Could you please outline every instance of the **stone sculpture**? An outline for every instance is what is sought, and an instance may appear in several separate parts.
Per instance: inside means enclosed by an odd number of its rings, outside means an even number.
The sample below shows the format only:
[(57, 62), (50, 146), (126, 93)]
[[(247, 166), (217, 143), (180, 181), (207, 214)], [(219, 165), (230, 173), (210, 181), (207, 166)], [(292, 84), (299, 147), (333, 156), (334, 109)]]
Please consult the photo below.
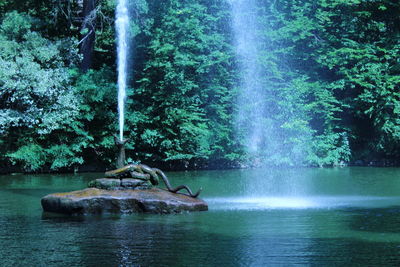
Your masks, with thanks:
[(160, 175), (167, 188), (169, 192), (176, 193), (181, 190), (185, 189), (191, 197), (196, 198), (201, 193), (202, 189), (201, 187), (194, 195), (189, 187), (185, 185), (181, 185), (174, 188), (171, 186), (169, 181), (166, 175), (161, 170), (156, 168), (152, 168), (146, 165), (142, 164), (130, 164), (121, 168), (114, 170), (106, 172), (105, 175), (106, 178), (133, 178), (146, 181), (150, 181), (152, 185), (159, 185), (159, 179), (158, 175)]
[(125, 139), (121, 140), (116, 136), (118, 135), (114, 135), (114, 141), (116, 145), (118, 148), (117, 161), (117, 165), (116, 163), (117, 168), (122, 168), (125, 164), (125, 146), (129, 139)]
[[(118, 148), (119, 152), (117, 156), (117, 169), (105, 172), (105, 178), (96, 179), (88, 183), (88, 188), (81, 190), (71, 192), (50, 194), (42, 198), (41, 202), (44, 211), (71, 214), (88, 214), (108, 212), (111, 213), (174, 213), (198, 211), (204, 211), (208, 210), (208, 206), (206, 202), (197, 198), (202, 190), (201, 188), (195, 194), (185, 185), (180, 185), (173, 189), (166, 175), (159, 169), (150, 167), (143, 164), (129, 164), (124, 166), (125, 160), (125, 145), (129, 139), (119, 140), (115, 136), (115, 142)], [(156, 188), (154, 187), (159, 184), (160, 176), (167, 188), (167, 190)], [(186, 190), (188, 194), (178, 193), (182, 190)]]

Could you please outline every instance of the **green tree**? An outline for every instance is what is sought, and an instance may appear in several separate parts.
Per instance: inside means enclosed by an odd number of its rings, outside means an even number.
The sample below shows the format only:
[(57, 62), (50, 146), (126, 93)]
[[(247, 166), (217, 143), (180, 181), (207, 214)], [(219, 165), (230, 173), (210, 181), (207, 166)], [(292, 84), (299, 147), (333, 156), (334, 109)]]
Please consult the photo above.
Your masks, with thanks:
[(223, 31), (220, 27), (222, 19), (228, 15), (219, 9), (216, 14), (212, 13), (217, 4), (206, 6), (194, 1), (166, 1), (150, 3), (150, 12), (157, 15), (154, 20), (148, 49), (143, 51), (147, 56), (134, 98), (135, 102), (133, 107), (142, 114), (133, 113), (128, 120), (135, 126), (137, 143), (142, 151), (139, 155), (144, 159), (151, 159), (159, 161), (207, 159), (214, 156), (223, 157), (228, 154), (227, 148), (231, 140), (231, 129), (229, 109), (232, 109), (229, 88), (232, 82), (232, 76), (229, 67), (232, 57), (231, 48)]
[(7, 157), (14, 162), (21, 161), (27, 169), (34, 170), (39, 168), (45, 163), (51, 162), (51, 168), (58, 168), (82, 162), (82, 158), (76, 157), (74, 152), (79, 151), (81, 147), (67, 147), (63, 141), (63, 137), (56, 135), (60, 132), (74, 132), (75, 119), (78, 114), (78, 101), (71, 87), (68, 68), (73, 58), (64, 56), (76, 55), (74, 51), (69, 50), (73, 41), (67, 40), (53, 42), (44, 38), (38, 33), (32, 30), (32, 18), (26, 15), (15, 12), (11, 12), (5, 16), (0, 26), (0, 109), (0, 133), (8, 138), (6, 145), (2, 147), (2, 155)]

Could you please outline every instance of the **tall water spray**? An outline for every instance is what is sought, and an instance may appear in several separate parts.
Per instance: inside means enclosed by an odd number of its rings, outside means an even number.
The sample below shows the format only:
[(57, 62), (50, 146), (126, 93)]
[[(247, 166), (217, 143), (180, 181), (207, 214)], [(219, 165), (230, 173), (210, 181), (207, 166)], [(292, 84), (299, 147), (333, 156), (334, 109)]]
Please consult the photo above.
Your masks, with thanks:
[(240, 137), (248, 152), (252, 157), (257, 157), (265, 151), (275, 149), (275, 130), (272, 121), (274, 115), (272, 109), (268, 104), (268, 72), (260, 60), (260, 55), (269, 45), (265, 39), (260, 38), (261, 34), (265, 29), (265, 25), (260, 25), (259, 20), (257, 0), (230, 0), (232, 15), (232, 28), (233, 32), (237, 58), (239, 63), (240, 77), (238, 100), (238, 110), (235, 123), (237, 128), (237, 132), (241, 133)]
[(127, 5), (127, 0), (118, 0), (118, 3), (116, 13), (116, 22), (115, 20), (117, 36), (118, 70), (118, 102), (119, 124), (120, 140), (123, 140), (124, 118), (124, 107), (126, 95), (127, 71), (127, 62), (128, 40), (128, 35), (129, 17)]

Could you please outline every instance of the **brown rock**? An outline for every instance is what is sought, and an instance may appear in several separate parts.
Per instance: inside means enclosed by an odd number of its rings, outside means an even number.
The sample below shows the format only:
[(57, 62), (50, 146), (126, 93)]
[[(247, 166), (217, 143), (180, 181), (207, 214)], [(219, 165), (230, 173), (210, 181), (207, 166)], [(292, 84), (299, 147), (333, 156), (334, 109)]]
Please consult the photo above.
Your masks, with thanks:
[(115, 190), (113, 191), (94, 188), (86, 188), (88, 189), (64, 193), (57, 193), (48, 195), (41, 199), (41, 203), (44, 211), (71, 214), (84, 214), (113, 213), (151, 213), (162, 214), (198, 211), (204, 211), (208, 210), (208, 206), (206, 202), (200, 199), (194, 198), (181, 194), (172, 193), (162, 189), (154, 188), (146, 190)]
[(126, 178), (121, 180), (121, 187), (123, 187), (125, 189), (149, 189), (153, 187), (151, 183), (149, 181), (137, 179), (131, 178)]
[(101, 179), (96, 179), (89, 182), (88, 185), (89, 188), (95, 188), (107, 190), (116, 190), (137, 189), (149, 189), (153, 187), (150, 181), (132, 178), (117, 179), (109, 178), (99, 178)]
[(121, 187), (121, 181), (122, 180), (118, 179), (101, 178), (99, 179), (93, 180), (88, 183), (88, 187), (93, 188), (103, 189), (108, 190), (119, 190)]

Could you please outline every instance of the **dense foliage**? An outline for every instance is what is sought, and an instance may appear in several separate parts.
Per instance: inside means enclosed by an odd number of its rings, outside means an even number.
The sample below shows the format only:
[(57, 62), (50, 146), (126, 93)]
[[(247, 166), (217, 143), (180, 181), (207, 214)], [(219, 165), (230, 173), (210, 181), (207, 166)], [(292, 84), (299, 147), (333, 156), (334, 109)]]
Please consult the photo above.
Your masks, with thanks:
[[(263, 70), (262, 82), (268, 97), (262, 100), (271, 112), (261, 121), (267, 137), (264, 141), (265, 150), (255, 155), (246, 150), (244, 140), (251, 129), (251, 123), (237, 127), (235, 117), (239, 109), (238, 96), (240, 92), (240, 58), (236, 57), (230, 0), (141, 0), (131, 2), (131, 31), (133, 45), (130, 50), (131, 70), (127, 103), (126, 134), (131, 140), (127, 153), (129, 160), (164, 163), (172, 166), (213, 167), (217, 164), (222, 167), (264, 163), (275, 165), (333, 166), (361, 160), (397, 160), (400, 148), (400, 68), (398, 56), (400, 52), (400, 3), (393, 0), (252, 0), (261, 29), (258, 33), (260, 42), (258, 61)], [(14, 164), (28, 171), (71, 169), (89, 165), (108, 166), (112, 163), (115, 153), (112, 136), (117, 130), (114, 18), (115, 0), (44, 0), (0, 1), (0, 165), (9, 167)]]

